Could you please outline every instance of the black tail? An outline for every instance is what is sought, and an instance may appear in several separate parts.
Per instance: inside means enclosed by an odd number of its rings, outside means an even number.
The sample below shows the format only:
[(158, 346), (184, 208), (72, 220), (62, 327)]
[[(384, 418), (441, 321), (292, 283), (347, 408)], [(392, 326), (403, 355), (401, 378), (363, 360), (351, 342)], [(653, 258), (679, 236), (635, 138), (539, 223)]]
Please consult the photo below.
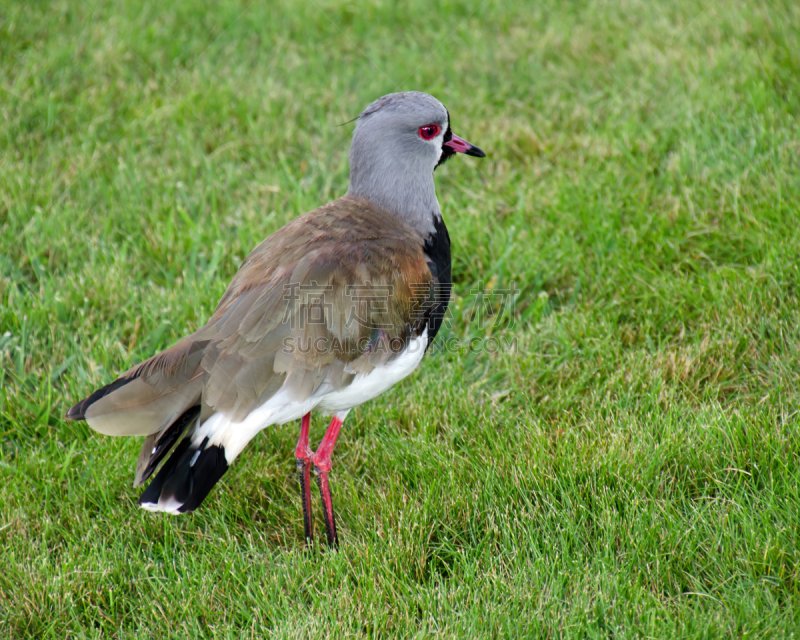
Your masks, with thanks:
[[(188, 409), (162, 433), (153, 434), (145, 439), (137, 464), (136, 477), (134, 481), (134, 487), (141, 486), (152, 474), (173, 446), (186, 432), (188, 427), (197, 421), (202, 408), (198, 405)], [(190, 436), (194, 429), (190, 429)]]
[(144, 507), (156, 511), (167, 511), (175, 513), (191, 512), (199, 506), (229, 466), (225, 456), (224, 448), (220, 446), (207, 446), (207, 438), (198, 446), (192, 446), (190, 436), (186, 436), (178, 445), (140, 497), (139, 504)]

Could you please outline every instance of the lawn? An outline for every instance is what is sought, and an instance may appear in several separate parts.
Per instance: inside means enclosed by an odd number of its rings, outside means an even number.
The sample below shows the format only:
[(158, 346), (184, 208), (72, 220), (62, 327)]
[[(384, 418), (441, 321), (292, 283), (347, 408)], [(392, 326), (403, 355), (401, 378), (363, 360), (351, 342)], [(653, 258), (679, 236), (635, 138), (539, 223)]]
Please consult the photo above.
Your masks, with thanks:
[[(777, 638), (800, 635), (800, 6), (792, 0), (644, 2), (453, 0), (442, 2), (232, 0), (10, 0), (0, 16), (0, 638), (302, 637)], [(486, 160), (458, 157), (436, 172), (438, 194), (453, 243), (455, 288), (448, 323), (419, 370), (388, 393), (351, 412), (336, 450), (332, 479), (343, 548), (305, 551), (293, 452), (300, 424), (271, 428), (255, 439), (197, 512), (178, 518), (139, 510), (131, 483), (140, 441), (102, 436), (63, 417), (70, 404), (205, 322), (248, 250), (284, 223), (346, 191), (351, 118), (385, 92), (413, 89), (433, 93), (449, 108), (455, 132), (487, 151)], [(316, 417), (311, 432), (317, 442), (327, 423)], [(314, 493), (318, 533), (323, 519)]]

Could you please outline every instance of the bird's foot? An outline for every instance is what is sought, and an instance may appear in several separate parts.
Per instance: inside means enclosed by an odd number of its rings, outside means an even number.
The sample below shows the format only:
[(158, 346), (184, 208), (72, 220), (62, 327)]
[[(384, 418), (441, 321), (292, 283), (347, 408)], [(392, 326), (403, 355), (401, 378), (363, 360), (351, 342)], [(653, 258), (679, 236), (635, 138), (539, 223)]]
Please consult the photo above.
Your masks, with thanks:
[(296, 458), (296, 466), (299, 480), (302, 504), (304, 528), (304, 535), (307, 545), (310, 545), (313, 539), (313, 524), (311, 508), (311, 496), (310, 473), (312, 464), (310, 456), (306, 458)]
[(309, 447), (310, 412), (303, 416), (301, 424), (301, 433), (296, 448), (296, 466), (299, 480), (301, 495), (303, 513), (304, 533), (306, 544), (310, 545), (313, 539), (313, 524), (311, 508), (311, 497), (310, 474), (314, 454)]
[(332, 467), (331, 457), (347, 410), (334, 415), (328, 428), (316, 452), (311, 451), (309, 445), (310, 413), (302, 417), (301, 432), (296, 449), (296, 466), (300, 484), (306, 544), (310, 545), (313, 539), (313, 526), (311, 510), (310, 470), (313, 464), (322, 500), (328, 546), (338, 548), (338, 538), (336, 527), (329, 480), (329, 474)]
[(330, 464), (330, 460), (328, 460), (326, 465), (322, 460), (323, 465), (318, 465), (315, 460), (314, 469), (322, 500), (324, 517), (326, 530), (327, 542), (330, 547), (338, 548), (338, 539), (329, 480)]

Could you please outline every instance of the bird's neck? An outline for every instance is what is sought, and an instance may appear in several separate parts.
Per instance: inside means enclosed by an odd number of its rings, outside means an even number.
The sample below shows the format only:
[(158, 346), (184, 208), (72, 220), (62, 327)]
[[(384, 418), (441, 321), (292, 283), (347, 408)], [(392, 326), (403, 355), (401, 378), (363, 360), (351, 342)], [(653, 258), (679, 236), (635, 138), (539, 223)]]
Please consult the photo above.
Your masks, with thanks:
[(347, 193), (349, 196), (365, 198), (396, 216), (419, 233), (424, 239), (435, 232), (436, 224), (442, 217), (437, 197), (432, 173), (409, 172), (397, 167), (382, 167), (374, 165), (368, 168), (354, 167), (351, 171), (350, 185)]

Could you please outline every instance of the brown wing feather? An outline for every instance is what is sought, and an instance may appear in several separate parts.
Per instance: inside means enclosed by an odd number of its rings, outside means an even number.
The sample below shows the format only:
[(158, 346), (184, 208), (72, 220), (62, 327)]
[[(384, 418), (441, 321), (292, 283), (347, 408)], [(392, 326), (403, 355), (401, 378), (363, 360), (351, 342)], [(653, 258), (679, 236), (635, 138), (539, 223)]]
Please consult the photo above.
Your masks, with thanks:
[(294, 400), (304, 400), (324, 382), (340, 389), (351, 382), (356, 372), (367, 371), (394, 355), (416, 325), (418, 301), (413, 300), (413, 283), (431, 284), (432, 278), (423, 253), (421, 237), (395, 217), (364, 200), (345, 197), (295, 219), (257, 246), (240, 268), (207, 324), (169, 349), (126, 372), (120, 379), (72, 408), (67, 417), (88, 420), (92, 428), (114, 435), (155, 434), (156, 441), (176, 418), (196, 404), (202, 405), (201, 419), (218, 410), (237, 421), (268, 400), (279, 389), (284, 388)]
[[(420, 236), (388, 214), (363, 201), (344, 198), (294, 220), (259, 245), (244, 262), (207, 325), (193, 337), (210, 341), (202, 364), (207, 376), (203, 395), (204, 403), (239, 420), (268, 399), (263, 388), (273, 393), (281, 386), (298, 402), (313, 393), (324, 380), (341, 388), (352, 380), (354, 371), (369, 371), (376, 363), (386, 360), (387, 348), (369, 350), (375, 327), (382, 329), (379, 338), (392, 346), (390, 357), (407, 340), (414, 318), (413, 283), (430, 283), (432, 278), (422, 251)], [(263, 371), (272, 357), (271, 377)], [(253, 379), (263, 381), (252, 389)]]

